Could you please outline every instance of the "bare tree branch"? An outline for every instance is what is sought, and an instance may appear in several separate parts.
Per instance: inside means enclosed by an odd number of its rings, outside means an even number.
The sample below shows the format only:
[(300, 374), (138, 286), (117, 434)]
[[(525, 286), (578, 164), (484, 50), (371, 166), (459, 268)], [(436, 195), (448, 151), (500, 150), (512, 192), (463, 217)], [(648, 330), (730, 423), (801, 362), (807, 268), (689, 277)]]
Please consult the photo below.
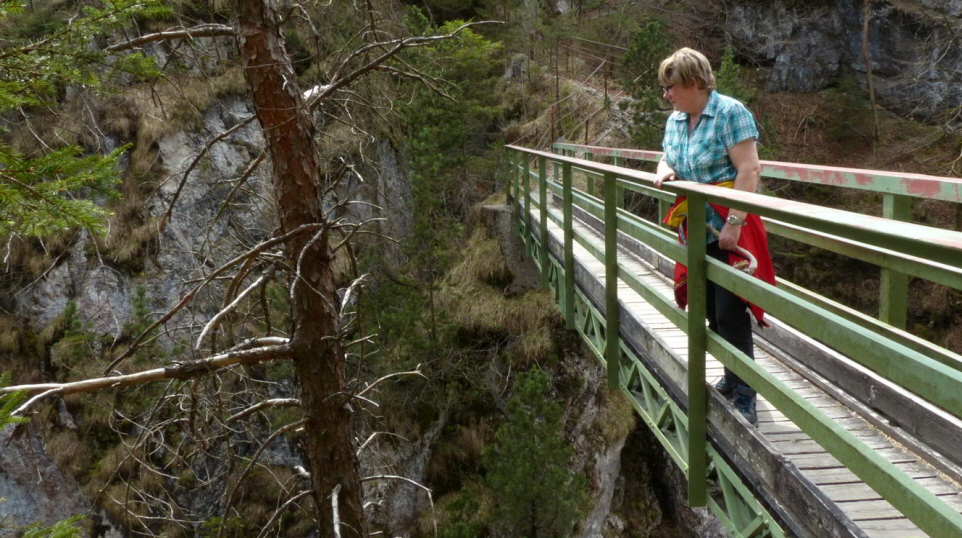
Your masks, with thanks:
[(311, 494), (312, 490), (304, 490), (289, 499), (276, 510), (272, 516), (264, 526), (256, 538), (265, 538), (272, 527), (282, 513), (290, 507), (294, 503)]
[(376, 69), (391, 73), (398, 76), (415, 80), (419, 82), (432, 92), (454, 103), (456, 99), (442, 90), (436, 85), (436, 81), (430, 80), (430, 78), (416, 70), (408, 71), (404, 71), (390, 66), (382, 65)]
[[(379, 475), (375, 476), (371, 476), (360, 479), (363, 482), (378, 480), (396, 480), (406, 482), (415, 486), (423, 490), (427, 495), (432, 512), (433, 513), (435, 509), (433, 501), (432, 490), (412, 479), (395, 475)], [(434, 525), (435, 537), (437, 534), (437, 522), (435, 517), (434, 519)]]
[[(228, 514), (240, 485), (256, 464), (264, 450), (276, 439), (282, 435), (299, 427), (304, 425), (309, 419), (303, 418), (279, 428), (266, 439), (252, 456), (248, 464), (242, 472), (227, 495), (224, 511), (225, 516)], [(229, 518), (225, 517), (221, 526), (220, 531), (224, 531), (224, 526)]]
[(276, 399), (264, 400), (244, 410), (233, 415), (226, 419), (226, 422), (230, 423), (241, 419), (265, 408), (300, 406), (300, 400), (295, 398), (278, 398)]
[(112, 45), (106, 48), (105, 51), (110, 52), (118, 52), (133, 49), (152, 42), (161, 41), (166, 41), (180, 39), (190, 39), (200, 37), (234, 36), (234, 29), (229, 26), (217, 24), (208, 24), (186, 29), (159, 32), (139, 37), (125, 42)]
[(28, 400), (18, 408), (11, 413), (11, 416), (21, 415), (35, 403), (49, 396), (62, 393), (60, 388), (54, 388), (36, 395)]
[(184, 172), (178, 187), (174, 193), (167, 210), (162, 217), (158, 225), (158, 231), (163, 231), (170, 219), (175, 204), (187, 181), (189, 175), (200, 161), (210, 150), (213, 145), (253, 122), (257, 118), (254, 116), (250, 116), (229, 129), (212, 138), (192, 161)]
[[(330, 84), (320, 89), (308, 104), (312, 108), (326, 99), (337, 90), (353, 82), (365, 74), (373, 70), (405, 49), (422, 46), (435, 42), (454, 38), (459, 33), (465, 29), (475, 26), (487, 24), (502, 24), (502, 21), (490, 21), (468, 22), (448, 34), (437, 36), (423, 36), (373, 43), (361, 47), (344, 59), (334, 72)], [(381, 49), (389, 47), (385, 52), (361, 67), (341, 77), (340, 73), (349, 63), (353, 59), (375, 49)]]
[(264, 283), (267, 279), (267, 275), (263, 275), (239, 294), (234, 301), (215, 315), (205, 326), (196, 342), (195, 349), (201, 349), (202, 343), (209, 332), (217, 327), (222, 320), (231, 312), (252, 292)]
[(372, 390), (380, 383), (389, 379), (396, 377), (411, 375), (415, 375), (427, 379), (427, 377), (419, 371), (420, 363), (414, 371), (400, 372), (396, 372), (382, 377), (377, 380), (355, 395), (360, 397)]
[(338, 497), (342, 487), (341, 484), (337, 484), (333, 489), (331, 496), (332, 511), (333, 517), (333, 530), (335, 538), (341, 538), (340, 525), (341, 527), (338, 503)]
[(311, 224), (301, 226), (282, 235), (263, 242), (253, 248), (229, 261), (211, 273), (192, 290), (182, 297), (180, 301), (161, 318), (146, 329), (138, 336), (128, 349), (110, 364), (104, 371), (104, 375), (108, 374), (138, 350), (143, 341), (158, 327), (168, 321), (179, 311), (192, 301), (198, 292), (210, 282), (226, 271), (240, 263), (294, 237), (301, 233), (315, 231), (323, 227), (323, 224)]
[(45, 391), (53, 393), (64, 394), (82, 393), (108, 389), (118, 388), (166, 379), (178, 379), (183, 380), (198, 377), (237, 364), (253, 364), (266, 361), (287, 358), (291, 355), (290, 345), (286, 345), (264, 347), (251, 350), (229, 352), (205, 359), (187, 363), (176, 363), (172, 366), (144, 371), (130, 374), (88, 379), (80, 381), (64, 383), (49, 383), (12, 386), (0, 388), (0, 395), (21, 391), (31, 394)]

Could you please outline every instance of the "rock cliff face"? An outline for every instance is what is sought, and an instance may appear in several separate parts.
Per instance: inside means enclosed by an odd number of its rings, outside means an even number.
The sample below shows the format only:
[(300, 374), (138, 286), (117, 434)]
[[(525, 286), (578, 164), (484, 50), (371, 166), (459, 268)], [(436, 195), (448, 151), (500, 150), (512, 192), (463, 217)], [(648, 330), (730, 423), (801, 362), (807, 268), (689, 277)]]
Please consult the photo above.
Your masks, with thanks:
[[(708, 19), (722, 21), (723, 28), (743, 54), (772, 67), (767, 89), (774, 91), (810, 92), (832, 86), (841, 74), (854, 73), (864, 86), (867, 69), (863, 53), (863, 2), (859, 0), (840, 0), (829, 2), (800, 2), (792, 0), (728, 2), (724, 17)], [(930, 122), (944, 122), (962, 102), (962, 46), (955, 35), (962, 26), (962, 0), (891, 0), (871, 2), (868, 38), (872, 75), (879, 104), (895, 112)]]
[(0, 505), (0, 536), (14, 536), (13, 532), (6, 533), (1, 526), (13, 523), (20, 524), (36, 521), (57, 521), (89, 510), (89, 504), (82, 495), (75, 481), (58, 470), (48, 455), (44, 452), (42, 440), (33, 427), (27, 426), (17, 429), (10, 427), (0, 433), (0, 445), (4, 446), (0, 453), (0, 499), (5, 499)]
[[(235, 178), (263, 144), (259, 131), (250, 125), (220, 144), (214, 144), (208, 155), (208, 165), (195, 167), (175, 203), (170, 223), (159, 236), (157, 252), (140, 275), (131, 275), (116, 267), (98, 253), (89, 236), (83, 234), (42, 278), (14, 295), (15, 310), (19, 317), (36, 330), (41, 330), (63, 312), (69, 300), (75, 302), (82, 329), (108, 343), (118, 337), (134, 315), (132, 303), (138, 287), (144, 286), (151, 310), (163, 310), (176, 303), (186, 290), (185, 281), (198, 276), (205, 263), (219, 265), (246, 243), (259, 241), (274, 227), (266, 203), (270, 200), (264, 168), (248, 180), (246, 193), (235, 194), (236, 209), (223, 219), (214, 218), (231, 188), (225, 186), (224, 178)], [(50, 523), (87, 510), (89, 505), (72, 477), (59, 472), (44, 452), (44, 442), (31, 426), (29, 436), (7, 445), (10, 428), (0, 438), (4, 446), (0, 460), (0, 495), (8, 499), (0, 510), (9, 525), (23, 525), (39, 521)], [(163, 164), (165, 177), (157, 193), (147, 201), (146, 213), (157, 218), (166, 211), (185, 169), (207, 144), (208, 132), (181, 132), (159, 140), (158, 160)], [(204, 122), (211, 132), (220, 132), (233, 126), (253, 113), (243, 100), (229, 98), (206, 110)], [(178, 317), (172, 325), (180, 328), (161, 337), (163, 347), (169, 349), (179, 340), (190, 340), (194, 326), (218, 309), (214, 303), (199, 298), (195, 309)]]

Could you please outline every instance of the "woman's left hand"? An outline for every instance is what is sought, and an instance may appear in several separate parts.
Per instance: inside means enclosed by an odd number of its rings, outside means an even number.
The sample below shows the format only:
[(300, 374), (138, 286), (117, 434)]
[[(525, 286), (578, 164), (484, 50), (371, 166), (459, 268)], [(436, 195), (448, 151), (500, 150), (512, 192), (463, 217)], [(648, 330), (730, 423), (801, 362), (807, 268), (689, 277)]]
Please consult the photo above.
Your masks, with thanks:
[(733, 225), (726, 223), (723, 227), (719, 235), (719, 247), (724, 250), (735, 250), (740, 236), (741, 226), (737, 225)]

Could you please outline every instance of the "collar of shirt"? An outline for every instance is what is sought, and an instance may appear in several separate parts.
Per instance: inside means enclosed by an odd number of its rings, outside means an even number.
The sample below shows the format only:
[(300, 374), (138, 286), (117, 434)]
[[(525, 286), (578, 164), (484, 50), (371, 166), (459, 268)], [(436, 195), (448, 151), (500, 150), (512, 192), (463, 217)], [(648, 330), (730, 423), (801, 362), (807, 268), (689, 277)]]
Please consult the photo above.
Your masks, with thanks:
[[(708, 117), (714, 117), (717, 113), (719, 102), (717, 95), (717, 91), (711, 90), (709, 94), (709, 98), (705, 108), (701, 114)], [(678, 122), (684, 121), (688, 121), (690, 117), (690, 114), (686, 112), (679, 112), (671, 116), (671, 119)]]

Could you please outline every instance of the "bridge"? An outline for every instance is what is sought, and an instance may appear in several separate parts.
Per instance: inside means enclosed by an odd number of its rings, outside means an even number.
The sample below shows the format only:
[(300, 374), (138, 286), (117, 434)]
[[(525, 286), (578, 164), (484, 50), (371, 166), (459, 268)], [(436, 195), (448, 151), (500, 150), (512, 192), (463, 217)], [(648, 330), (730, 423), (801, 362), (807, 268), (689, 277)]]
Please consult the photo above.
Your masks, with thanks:
[[(913, 197), (962, 203), (962, 179), (802, 165), (762, 161), (762, 176), (865, 191), (883, 199), (880, 218), (800, 202), (688, 182), (671, 182), (662, 190), (653, 189), (654, 175), (637, 169), (644, 161), (659, 161), (661, 153), (556, 143), (550, 153), (509, 145), (506, 194), (527, 253), (540, 268), (543, 285), (552, 289), (569, 328), (577, 331), (606, 368), (609, 386), (622, 392), (688, 479), (688, 505), (709, 508), (735, 537), (962, 537), (962, 356), (904, 331), (909, 277), (917, 277), (962, 291), (962, 233), (909, 223)], [(880, 317), (876, 319), (782, 279), (774, 287), (705, 256), (705, 234), (692, 233), (687, 248), (678, 244), (675, 233), (626, 209), (625, 200), (644, 196), (657, 200), (661, 215), (677, 194), (687, 196), (694, 208), (709, 202), (761, 215), (770, 237), (777, 235), (879, 266), (881, 273)], [(709, 280), (764, 308), (770, 327), (755, 330), (755, 362), (706, 328), (705, 288)], [(721, 376), (724, 364), (757, 390), (759, 423), (753, 427), (710, 386)], [(689, 305), (686, 312), (675, 305), (671, 280), (675, 261), (688, 266)], [(705, 228), (703, 211), (689, 214), (691, 229)]]

